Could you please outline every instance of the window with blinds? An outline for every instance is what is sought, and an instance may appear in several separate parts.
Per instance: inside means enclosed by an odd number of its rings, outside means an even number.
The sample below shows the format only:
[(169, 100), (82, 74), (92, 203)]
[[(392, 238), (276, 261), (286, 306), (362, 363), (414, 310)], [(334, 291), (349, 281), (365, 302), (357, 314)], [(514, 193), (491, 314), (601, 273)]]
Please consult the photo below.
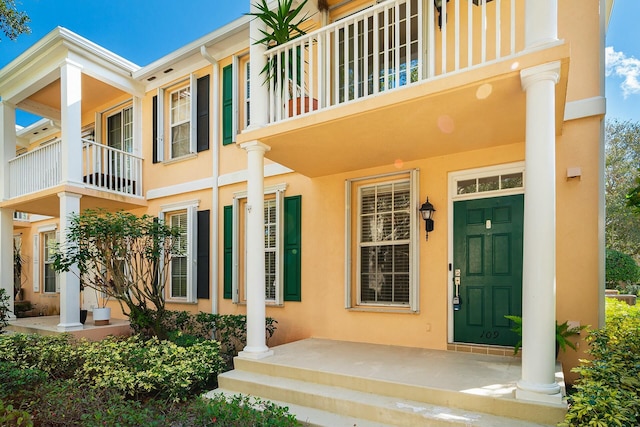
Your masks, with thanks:
[(171, 255), (170, 269), (171, 285), (170, 283), (171, 294), (171, 298), (187, 298), (187, 254), (188, 250), (187, 223), (188, 219), (187, 212), (185, 211), (170, 216), (170, 227), (179, 229), (180, 233), (174, 245), (173, 251)]
[(358, 217), (359, 239), (358, 243), (360, 284), (359, 285), (360, 304), (410, 304), (410, 286), (411, 200), (410, 180), (404, 180), (395, 182), (370, 185), (361, 187), (359, 193), (359, 213)]

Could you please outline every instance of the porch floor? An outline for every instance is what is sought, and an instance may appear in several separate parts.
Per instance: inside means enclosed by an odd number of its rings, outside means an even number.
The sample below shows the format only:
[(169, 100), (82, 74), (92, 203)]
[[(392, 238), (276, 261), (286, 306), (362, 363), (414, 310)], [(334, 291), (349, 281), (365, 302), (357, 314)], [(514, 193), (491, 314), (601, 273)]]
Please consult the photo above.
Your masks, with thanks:
[[(90, 340), (99, 340), (111, 335), (130, 335), (131, 331), (129, 321), (124, 319), (110, 318), (110, 325), (99, 326), (95, 326), (91, 312), (89, 312), (82, 330), (80, 330), (66, 332), (78, 338), (86, 338)], [(10, 332), (29, 333), (34, 333), (42, 335), (54, 335), (64, 333), (56, 328), (60, 321), (60, 316), (39, 316), (35, 317), (16, 318), (9, 321), (9, 326), (5, 329)]]
[[(430, 418), (437, 412), (450, 414), (444, 417), (459, 421), (466, 419), (463, 425), (512, 426), (529, 426), (554, 425), (562, 420), (566, 411), (566, 402), (555, 405), (516, 400), (514, 394), (516, 383), (521, 378), (521, 359), (516, 357), (402, 347), (338, 341), (311, 338), (275, 347), (273, 356), (255, 360), (235, 358), (235, 370), (219, 376), (220, 390), (227, 393), (240, 392), (282, 402), (293, 408), (305, 407), (365, 420), (356, 425), (454, 425)], [(556, 380), (564, 391), (564, 384), (561, 364), (556, 364)], [(318, 425), (342, 425), (334, 421), (330, 423), (314, 423)], [(408, 413), (408, 419), (397, 413), (398, 409)], [(353, 419), (343, 424), (354, 426)], [(483, 417), (488, 423), (479, 422)]]

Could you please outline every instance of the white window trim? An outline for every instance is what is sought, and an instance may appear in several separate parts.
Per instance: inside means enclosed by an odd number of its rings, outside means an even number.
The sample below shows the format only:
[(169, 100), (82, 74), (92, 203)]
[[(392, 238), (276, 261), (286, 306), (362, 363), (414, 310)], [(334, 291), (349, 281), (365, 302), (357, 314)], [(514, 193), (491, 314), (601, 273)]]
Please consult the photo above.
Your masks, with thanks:
[[(55, 292), (46, 291), (44, 280), (44, 272), (46, 259), (44, 251), (46, 250), (45, 243), (44, 234), (47, 233), (55, 232), (55, 240), (58, 244), (60, 241), (60, 235), (56, 224), (49, 224), (38, 227), (37, 234), (33, 236), (33, 246), (34, 244), (33, 261), (34, 266), (33, 273), (33, 292), (40, 292), (40, 281), (42, 277), (42, 293), (51, 295), (60, 292), (60, 286), (59, 273), (56, 271), (55, 278)], [(42, 254), (42, 264), (40, 261), (40, 257)], [(40, 247), (40, 240), (42, 243), (42, 247)]]
[[(265, 300), (266, 305), (283, 305), (284, 297), (283, 268), (283, 230), (284, 194), (288, 185), (284, 183), (273, 186), (265, 187), (264, 192), (264, 196), (275, 194), (276, 200), (276, 262), (277, 266), (276, 271), (276, 296), (275, 300)], [(239, 273), (240, 247), (239, 240), (240, 206), (241, 200), (247, 198), (247, 191), (234, 192), (232, 211), (233, 209), (232, 236), (233, 241), (232, 262), (233, 267), (232, 274), (232, 302), (237, 304), (240, 303), (239, 294)], [(246, 283), (243, 289), (243, 298), (246, 302)], [(246, 279), (247, 274), (245, 261), (244, 266), (244, 276)], [(245, 249), (244, 258), (246, 261), (246, 241), (244, 247)], [(246, 230), (246, 221), (244, 226)]]
[[(404, 171), (352, 179), (345, 181), (345, 270), (345, 309), (369, 310), (374, 311), (388, 309), (397, 310), (407, 308), (409, 312), (419, 312), (420, 271), (419, 242), (419, 209), (420, 205), (419, 176), (419, 169), (413, 169), (408, 171)], [(395, 181), (397, 176), (409, 174), (410, 190), (410, 204), (413, 208), (413, 213), (410, 217), (410, 235), (409, 250), (412, 255), (409, 271), (410, 282), (409, 305), (393, 304), (360, 304), (359, 271), (356, 272), (356, 284), (353, 283), (352, 274), (352, 260), (356, 260), (355, 268), (359, 270), (359, 253), (353, 254), (351, 236), (353, 228), (351, 211), (353, 202), (351, 195), (354, 183), (383, 178), (388, 178), (388, 182)], [(354, 285), (356, 292), (356, 307), (352, 303), (353, 289)], [(358, 205), (354, 207), (359, 210), (359, 201)], [(360, 231), (358, 230), (357, 234), (359, 239)]]
[[(198, 76), (194, 73), (191, 73), (188, 78), (173, 82), (169, 84), (157, 88), (157, 141), (153, 141), (157, 146), (157, 160), (160, 162), (165, 162), (165, 152), (166, 146), (165, 142), (165, 97), (176, 91), (184, 89), (181, 85), (188, 81), (190, 94), (190, 126), (189, 133), (190, 137), (189, 146), (189, 154), (172, 158), (169, 152), (167, 161), (192, 157), (197, 153), (197, 80)], [(134, 133), (135, 131), (135, 110), (134, 112)], [(169, 128), (172, 126), (168, 122)], [(166, 119), (171, 120), (168, 116)]]
[[(187, 214), (187, 298), (171, 297), (170, 282), (165, 292), (165, 297), (168, 302), (178, 302), (197, 303), (197, 210), (199, 205), (199, 201), (195, 201), (181, 202), (162, 206), (158, 216), (160, 220), (166, 223), (165, 218), (178, 211), (182, 211), (186, 210)], [(162, 277), (160, 279), (165, 283), (168, 278)]]

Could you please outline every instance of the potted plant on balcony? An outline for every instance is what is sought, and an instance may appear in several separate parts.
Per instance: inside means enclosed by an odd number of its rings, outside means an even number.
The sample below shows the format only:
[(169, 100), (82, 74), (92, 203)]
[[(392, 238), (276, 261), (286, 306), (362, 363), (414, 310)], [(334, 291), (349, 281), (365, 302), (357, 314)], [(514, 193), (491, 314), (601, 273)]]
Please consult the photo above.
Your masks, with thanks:
[[(265, 45), (268, 50), (287, 43), (305, 34), (304, 24), (311, 18), (306, 12), (303, 16), (303, 10), (308, 0), (303, 0), (294, 8), (294, 0), (278, 0), (275, 9), (270, 9), (267, 0), (261, 0), (253, 5), (259, 10), (248, 14), (263, 22), (267, 29), (261, 31), (263, 37), (253, 43)], [(300, 46), (286, 52), (284, 51), (268, 60), (261, 72), (265, 77), (265, 83), (272, 84), (275, 90), (279, 90), (282, 96), (286, 85), (288, 92), (288, 110), (290, 116), (293, 110), (293, 102), (297, 103), (297, 111), (301, 111), (303, 99), (305, 111), (309, 111), (310, 97), (302, 93), (294, 98), (294, 92), (301, 92), (300, 85), (302, 81), (302, 64), (304, 56)], [(317, 99), (312, 99), (313, 110), (317, 109)], [(294, 61), (290, 59), (295, 55), (297, 59), (297, 65), (294, 71)], [(289, 56), (288, 66), (282, 66)], [(296, 81), (298, 87), (294, 88), (294, 72)]]

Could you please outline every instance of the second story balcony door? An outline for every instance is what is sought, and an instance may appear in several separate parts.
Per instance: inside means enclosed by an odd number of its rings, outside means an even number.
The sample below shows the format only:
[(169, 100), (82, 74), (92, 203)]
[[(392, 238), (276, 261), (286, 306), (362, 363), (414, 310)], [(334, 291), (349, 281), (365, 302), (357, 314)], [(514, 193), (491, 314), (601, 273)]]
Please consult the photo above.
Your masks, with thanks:
[(419, 78), (419, 66), (423, 61), (420, 57), (422, 34), (422, 25), (419, 12), (422, 8), (422, 0), (408, 0), (393, 3), (388, 7), (377, 7), (337, 21), (338, 28), (333, 35), (333, 43), (338, 49), (337, 62), (334, 66), (334, 71), (337, 75), (337, 84), (334, 88), (333, 99), (336, 104), (372, 95), (390, 89), (405, 85), (409, 82), (416, 82)]

